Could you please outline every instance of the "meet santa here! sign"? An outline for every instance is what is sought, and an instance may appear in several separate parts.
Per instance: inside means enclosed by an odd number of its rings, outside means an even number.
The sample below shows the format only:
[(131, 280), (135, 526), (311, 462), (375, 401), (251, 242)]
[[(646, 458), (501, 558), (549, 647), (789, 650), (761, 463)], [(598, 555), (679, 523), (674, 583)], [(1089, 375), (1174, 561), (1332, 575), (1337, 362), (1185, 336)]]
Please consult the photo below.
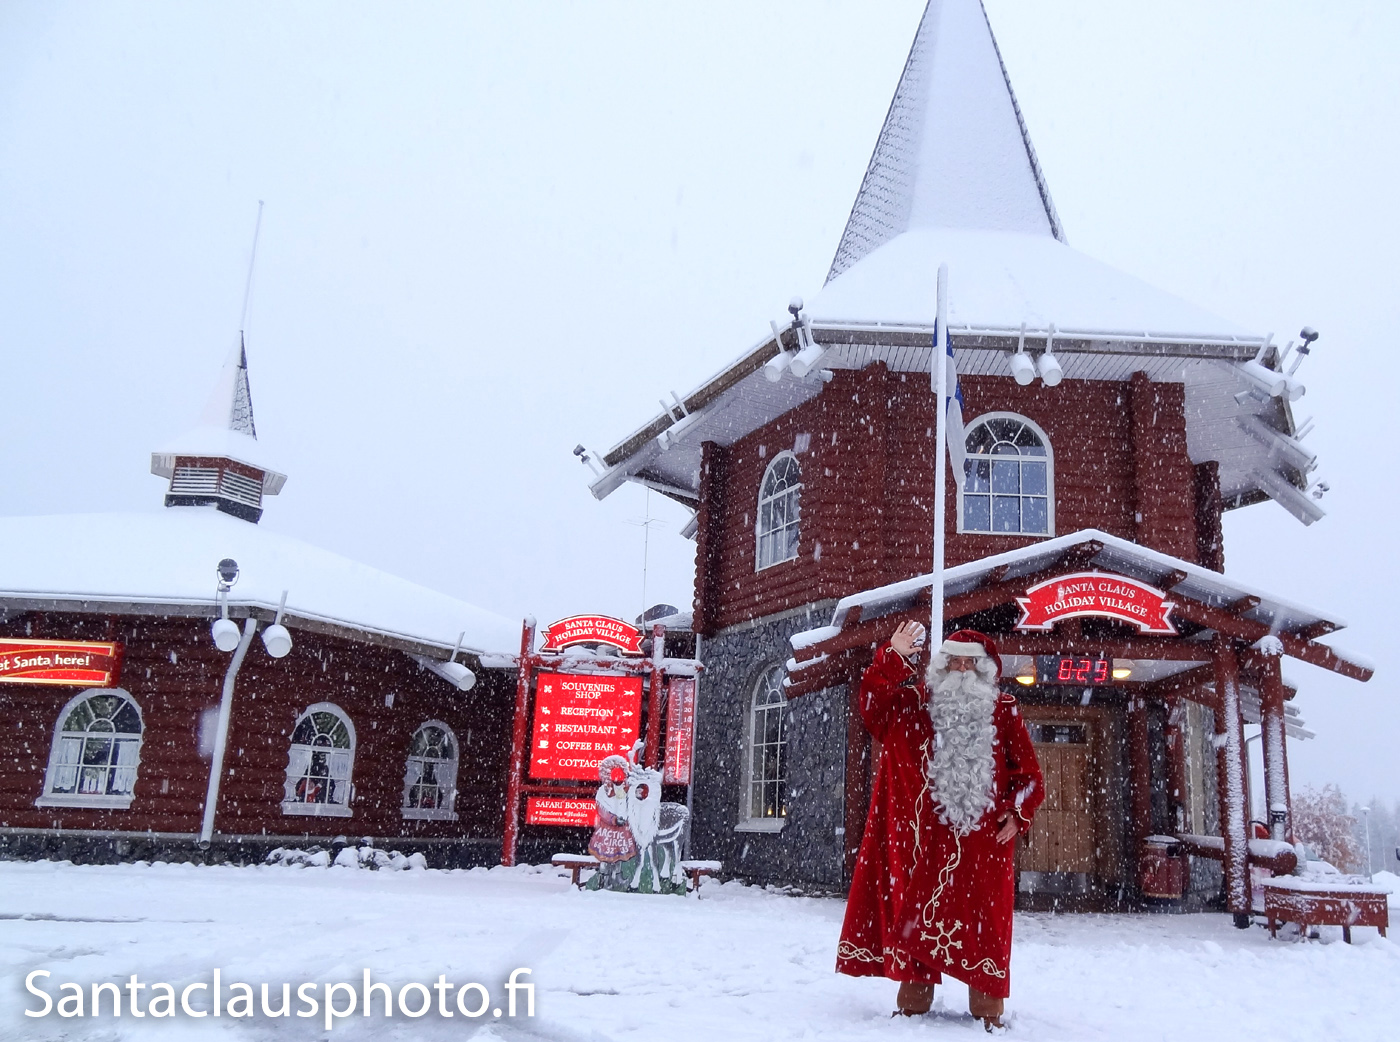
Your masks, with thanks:
[(1165, 592), (1125, 576), (1099, 572), (1080, 572), (1057, 577), (1028, 588), (1025, 596), (1016, 598), (1023, 612), (1016, 629), (1048, 631), (1062, 619), (1086, 616), (1106, 617), (1135, 625), (1143, 633), (1173, 635), (1178, 633), (1168, 617), (1175, 602), (1167, 601)]
[(82, 642), (18, 639), (0, 639), (0, 682), (45, 685), (91, 687), (110, 687), (115, 685), (119, 674), (122, 646), (113, 642)]
[(530, 769), (531, 776), (538, 779), (598, 781), (597, 764), (609, 754), (627, 755), (638, 737), (642, 691), (642, 677), (543, 673), (537, 677)]

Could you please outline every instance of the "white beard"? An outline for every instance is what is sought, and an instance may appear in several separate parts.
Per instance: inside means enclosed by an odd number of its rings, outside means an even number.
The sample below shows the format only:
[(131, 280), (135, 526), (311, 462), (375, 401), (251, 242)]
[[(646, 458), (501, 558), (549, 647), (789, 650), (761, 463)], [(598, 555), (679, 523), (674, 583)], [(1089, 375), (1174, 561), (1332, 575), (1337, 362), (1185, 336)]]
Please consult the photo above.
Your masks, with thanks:
[(994, 802), (993, 715), (1000, 690), (994, 680), (975, 671), (942, 671), (936, 663), (930, 666), (928, 680), (930, 693), (928, 709), (936, 734), (935, 750), (927, 768), (931, 794), (940, 808), (939, 819), (961, 834), (969, 833)]

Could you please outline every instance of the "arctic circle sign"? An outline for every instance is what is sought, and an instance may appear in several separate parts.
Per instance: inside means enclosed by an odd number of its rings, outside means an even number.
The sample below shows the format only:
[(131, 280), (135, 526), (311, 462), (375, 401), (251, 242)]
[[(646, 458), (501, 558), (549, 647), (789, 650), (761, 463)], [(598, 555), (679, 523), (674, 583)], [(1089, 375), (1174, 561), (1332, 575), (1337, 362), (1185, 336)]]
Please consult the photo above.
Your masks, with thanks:
[(1134, 625), (1144, 634), (1177, 635), (1177, 630), (1168, 617), (1176, 602), (1168, 601), (1164, 592), (1132, 578), (1103, 572), (1081, 572), (1056, 577), (1027, 588), (1026, 595), (1016, 598), (1023, 613), (1015, 628), (1025, 631), (1049, 631), (1057, 622), (1069, 618), (1091, 616), (1105, 617)]

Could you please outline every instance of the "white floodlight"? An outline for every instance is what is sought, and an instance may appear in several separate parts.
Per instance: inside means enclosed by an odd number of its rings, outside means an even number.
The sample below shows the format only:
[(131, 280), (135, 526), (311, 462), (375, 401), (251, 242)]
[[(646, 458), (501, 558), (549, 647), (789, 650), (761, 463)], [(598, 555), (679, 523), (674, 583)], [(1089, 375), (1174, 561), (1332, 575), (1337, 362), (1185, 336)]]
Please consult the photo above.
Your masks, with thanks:
[(1271, 397), (1279, 397), (1285, 394), (1289, 379), (1282, 373), (1268, 368), (1256, 361), (1250, 360), (1238, 364), (1238, 369), (1250, 382)]
[(477, 679), (473, 671), (463, 664), (453, 661), (438, 664), (437, 672), (462, 691), (470, 691), (474, 686)]
[(211, 634), (217, 648), (224, 652), (231, 652), (239, 646), (241, 636), (239, 626), (232, 620), (224, 616), (215, 620), (211, 627)]
[(1047, 349), (1040, 357), (1035, 365), (1043, 382), (1046, 387), (1055, 387), (1063, 378), (1063, 368), (1053, 353)]
[(292, 647), (292, 638), (287, 628), (279, 624), (273, 624), (263, 631), (262, 639), (268, 653), (271, 657), (280, 659), (288, 655)]
[(1017, 384), (1021, 386), (1028, 386), (1033, 382), (1036, 376), (1036, 365), (1028, 355), (1018, 350), (1009, 356), (1009, 361), (1011, 372)]
[(271, 657), (278, 659), (285, 657), (290, 651), (292, 647), (292, 638), (288, 629), (282, 624), (288, 592), (284, 589), (273, 624), (264, 631), (262, 638), (266, 649)]
[(794, 375), (800, 378), (804, 377), (817, 366), (829, 350), (816, 342), (809, 324), (804, 322), (798, 326), (798, 337), (801, 348), (791, 360), (790, 367)]
[(779, 349), (778, 353), (764, 365), (764, 376), (770, 382), (778, 382), (787, 370), (793, 358), (793, 353), (783, 350), (782, 339), (782, 333), (776, 321), (770, 321), (770, 326), (775, 341)]

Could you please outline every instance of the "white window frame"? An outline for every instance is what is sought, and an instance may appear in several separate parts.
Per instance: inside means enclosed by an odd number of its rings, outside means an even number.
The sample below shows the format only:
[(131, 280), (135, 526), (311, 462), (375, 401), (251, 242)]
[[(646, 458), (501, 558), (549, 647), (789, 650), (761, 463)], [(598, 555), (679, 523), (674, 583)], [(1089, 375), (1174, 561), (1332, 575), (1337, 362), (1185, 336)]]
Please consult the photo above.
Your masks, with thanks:
[[(145, 722), (140, 706), (129, 692), (120, 688), (88, 688), (73, 696), (61, 709), (55, 722), (42, 795), (35, 800), (35, 806), (110, 809), (128, 809), (133, 801), (140, 763), (140, 752), (144, 739)], [(77, 766), (80, 772), (82, 745), (79, 746), (79, 759), (76, 764), (61, 764), (58, 759), (65, 736), (77, 736), (80, 732), (64, 732), (62, 728), (70, 713), (82, 702), (95, 696), (118, 696), (134, 708), (140, 722), (141, 729), (134, 742), (128, 738), (122, 746), (135, 746), (133, 763), (120, 766), (132, 771), (131, 792), (126, 794), (62, 793), (53, 791), (60, 769), (64, 766)], [(116, 738), (117, 732), (111, 732)]]
[[(443, 721), (434, 719), (423, 722), (413, 733), (409, 746), (410, 751), (406, 758), (402, 806), (402, 818), (406, 820), (457, 820), (458, 816), (455, 811), (455, 802), (457, 794), (457, 778), (460, 761), (461, 747), (454, 730)], [(430, 761), (440, 766), (437, 784), (444, 794), (444, 800), (440, 806), (433, 808), (411, 807), (409, 803), (412, 788), (422, 776), (421, 768)], [(453, 758), (446, 760), (416, 756), (411, 752), (413, 740), (428, 727), (441, 728), (452, 742)], [(415, 774), (415, 765), (421, 770)]]
[[(956, 477), (957, 493), (957, 532), (961, 534), (1018, 538), (1046, 539), (1054, 537), (1056, 531), (1055, 510), (1055, 468), (1053, 447), (1047, 434), (1037, 423), (1024, 415), (1007, 411), (986, 412), (965, 425), (966, 436), (970, 437), (977, 428), (985, 423), (1000, 419), (1006, 419), (1024, 423), (1040, 440), (1045, 450), (1046, 478), (1047, 531), (1043, 533), (1025, 532), (1002, 532), (967, 528), (965, 524), (965, 504), (964, 500), (966, 472)], [(968, 455), (968, 459), (981, 458)]]
[(318, 748), (288, 741), (288, 763), (285, 769), (284, 792), (281, 808), (284, 815), (331, 817), (352, 817), (354, 796), (353, 773), (357, 741), (356, 731), (348, 714), (340, 706), (327, 702), (321, 702), (310, 706), (298, 715), (291, 731), (292, 736), (304, 720), (318, 712), (328, 712), (336, 715), (345, 726), (350, 739), (349, 762), (343, 779), (333, 779), (344, 782), (346, 789), (346, 803), (309, 803), (292, 799), (296, 784), (306, 775), (298, 765), (298, 750), (304, 749), (314, 753)]
[[(787, 823), (787, 816), (754, 816), (752, 812), (755, 758), (759, 748), (759, 717), (775, 711), (779, 712), (778, 765), (777, 777), (771, 780), (763, 779), (758, 784), (782, 784), (784, 793), (783, 810), (787, 810), (787, 771), (789, 759), (791, 707), (782, 688), (783, 668), (782, 664), (773, 664), (761, 671), (752, 686), (746, 709), (747, 731), (741, 790), (740, 819), (734, 831), (747, 832), (779, 832)], [(774, 702), (771, 697), (775, 691), (781, 701)], [(765, 700), (759, 705), (760, 694)]]
[[(755, 517), (755, 571), (759, 572), (796, 559), (800, 556), (801, 500), (805, 484), (802, 478), (802, 469), (797, 454), (788, 449), (777, 454), (767, 467), (760, 482)], [(764, 504), (786, 497), (792, 497), (797, 516), (795, 520), (767, 533), (762, 530)], [(765, 562), (762, 555), (763, 537), (789, 527), (796, 527), (798, 539), (794, 541), (791, 555)], [(785, 460), (791, 460), (796, 467), (799, 480), (796, 485), (769, 496), (764, 496), (764, 490), (776, 468)]]

